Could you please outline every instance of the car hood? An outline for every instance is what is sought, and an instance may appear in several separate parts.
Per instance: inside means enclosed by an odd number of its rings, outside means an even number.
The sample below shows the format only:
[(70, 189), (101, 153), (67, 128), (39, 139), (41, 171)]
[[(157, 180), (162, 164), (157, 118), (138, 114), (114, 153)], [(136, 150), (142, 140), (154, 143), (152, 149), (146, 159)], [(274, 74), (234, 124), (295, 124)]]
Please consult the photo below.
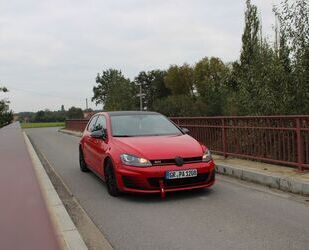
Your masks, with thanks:
[(172, 159), (178, 156), (185, 158), (189, 157), (193, 157), (202, 156), (203, 152), (201, 145), (195, 139), (188, 135), (169, 135), (167, 136), (157, 136), (135, 137), (114, 137), (114, 141), (116, 145), (120, 147), (123, 153), (131, 154), (151, 160), (162, 159)]

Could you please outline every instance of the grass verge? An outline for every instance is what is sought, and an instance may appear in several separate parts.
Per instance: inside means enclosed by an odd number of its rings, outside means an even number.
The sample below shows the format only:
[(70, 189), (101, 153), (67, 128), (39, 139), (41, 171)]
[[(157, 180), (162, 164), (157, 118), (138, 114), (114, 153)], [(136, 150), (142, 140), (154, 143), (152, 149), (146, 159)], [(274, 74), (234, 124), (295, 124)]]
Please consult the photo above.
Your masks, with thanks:
[(65, 125), (65, 123), (63, 122), (45, 122), (43, 123), (21, 123), (21, 128), (34, 128), (51, 127), (64, 127)]

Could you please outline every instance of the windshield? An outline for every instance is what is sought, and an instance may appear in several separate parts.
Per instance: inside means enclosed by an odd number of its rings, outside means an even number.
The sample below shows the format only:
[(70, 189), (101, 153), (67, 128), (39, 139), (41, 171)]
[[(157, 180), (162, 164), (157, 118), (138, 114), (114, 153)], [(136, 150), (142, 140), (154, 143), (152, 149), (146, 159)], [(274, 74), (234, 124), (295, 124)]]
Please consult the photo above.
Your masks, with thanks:
[(134, 136), (146, 136), (165, 135), (169, 135), (173, 134), (178, 135), (182, 134), (180, 130), (172, 123), (165, 117), (161, 115), (152, 115), (154, 114), (149, 115), (131, 115), (111, 116), (111, 120), (112, 132), (113, 136), (117, 137)]

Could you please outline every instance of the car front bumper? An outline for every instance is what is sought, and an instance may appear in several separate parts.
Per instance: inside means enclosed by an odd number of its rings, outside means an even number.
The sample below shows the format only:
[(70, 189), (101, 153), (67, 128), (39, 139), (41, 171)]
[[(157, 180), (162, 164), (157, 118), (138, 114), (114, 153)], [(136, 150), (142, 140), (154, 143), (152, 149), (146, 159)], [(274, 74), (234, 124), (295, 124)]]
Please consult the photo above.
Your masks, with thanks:
[[(185, 164), (180, 167), (175, 165), (157, 166), (147, 167), (143, 168), (121, 165), (117, 166), (116, 171), (117, 180), (120, 191), (124, 192), (139, 193), (161, 193), (162, 196), (165, 196), (165, 192), (172, 192), (177, 191), (194, 189), (205, 188), (209, 187), (213, 185), (215, 181), (215, 165), (213, 161), (207, 163), (203, 162), (189, 164)], [(177, 170), (187, 170), (190, 169), (197, 169), (198, 173), (197, 177), (192, 177), (179, 179), (167, 180), (165, 178), (166, 171)]]

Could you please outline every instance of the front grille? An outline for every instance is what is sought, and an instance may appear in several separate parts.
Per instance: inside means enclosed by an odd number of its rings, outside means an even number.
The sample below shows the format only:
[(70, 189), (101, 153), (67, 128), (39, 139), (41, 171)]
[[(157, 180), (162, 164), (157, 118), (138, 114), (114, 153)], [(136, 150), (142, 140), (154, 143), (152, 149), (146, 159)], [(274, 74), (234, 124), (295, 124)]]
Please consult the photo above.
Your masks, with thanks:
[[(159, 160), (151, 160), (152, 165), (155, 166), (170, 165), (174, 165), (176, 164), (175, 159), (163, 159)], [(202, 156), (198, 156), (200, 157), (193, 157), (187, 158), (183, 158), (184, 164), (195, 163), (202, 162)]]
[[(189, 178), (176, 179), (168, 180), (165, 179), (163, 180), (165, 188), (166, 187), (170, 187), (185, 186), (194, 185), (199, 183), (206, 182), (208, 178), (209, 174), (210, 173), (206, 173), (202, 174), (198, 174), (198, 176)], [(150, 185), (154, 187), (160, 187), (159, 180), (163, 179), (161, 178), (148, 178), (148, 181)]]

